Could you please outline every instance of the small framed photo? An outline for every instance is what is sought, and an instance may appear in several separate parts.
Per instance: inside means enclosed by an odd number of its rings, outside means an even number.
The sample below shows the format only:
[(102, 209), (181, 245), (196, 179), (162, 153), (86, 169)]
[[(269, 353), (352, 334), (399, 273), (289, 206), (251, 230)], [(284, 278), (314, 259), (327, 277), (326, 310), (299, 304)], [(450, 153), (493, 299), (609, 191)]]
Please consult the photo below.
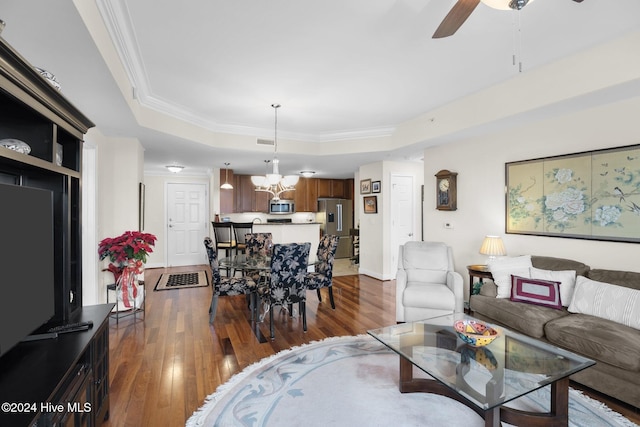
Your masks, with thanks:
[(380, 193), (381, 191), (381, 181), (373, 181), (372, 184), (372, 192), (375, 193)]
[(371, 179), (360, 180), (360, 193), (363, 194), (370, 194), (371, 192)]
[(367, 214), (373, 214), (377, 213), (377, 196), (366, 196), (363, 198), (364, 206), (364, 213)]

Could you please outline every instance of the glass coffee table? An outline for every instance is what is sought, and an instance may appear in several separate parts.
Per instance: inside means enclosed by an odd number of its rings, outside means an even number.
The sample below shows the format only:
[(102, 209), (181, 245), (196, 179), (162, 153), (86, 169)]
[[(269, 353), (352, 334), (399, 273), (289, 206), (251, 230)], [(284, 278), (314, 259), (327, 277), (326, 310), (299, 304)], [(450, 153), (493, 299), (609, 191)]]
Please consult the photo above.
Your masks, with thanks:
[[(592, 360), (499, 326), (482, 322), (498, 331), (498, 337), (487, 345), (480, 347), (471, 346), (458, 337), (453, 325), (457, 320), (480, 321), (461, 312), (455, 314), (395, 325), (368, 331), (369, 334), (400, 355), (399, 386), (400, 392), (431, 392), (452, 398), (466, 405), (485, 418), (485, 426), (499, 426), (501, 420), (514, 425), (543, 426), (564, 426), (568, 425), (569, 376), (595, 364)], [(551, 388), (550, 412), (546, 413), (523, 411), (503, 406), (504, 404), (550, 384)], [(413, 377), (414, 366), (428, 374), (434, 380)]]

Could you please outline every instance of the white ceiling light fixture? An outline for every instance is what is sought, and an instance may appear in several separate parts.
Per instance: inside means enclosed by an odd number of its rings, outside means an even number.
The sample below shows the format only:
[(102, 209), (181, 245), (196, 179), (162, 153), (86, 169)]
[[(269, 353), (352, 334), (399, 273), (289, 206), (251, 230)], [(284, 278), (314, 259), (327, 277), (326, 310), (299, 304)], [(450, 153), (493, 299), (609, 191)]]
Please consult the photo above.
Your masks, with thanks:
[(220, 188), (223, 189), (233, 189), (233, 187), (228, 181), (228, 168), (230, 164), (231, 163), (226, 162), (224, 163), (225, 167), (225, 181), (221, 186)]
[(300, 173), (303, 177), (308, 178), (312, 177), (316, 172), (315, 171), (305, 170), (303, 171), (300, 172)]
[[(255, 187), (255, 191), (261, 191), (271, 193), (273, 200), (280, 200), (280, 196), (283, 192), (295, 190), (295, 186), (299, 179), (299, 175), (287, 175), (283, 177), (279, 172), (279, 161), (277, 157), (277, 112), (281, 105), (279, 104), (271, 104), (275, 112), (274, 152), (274, 156), (272, 162), (272, 173), (266, 173), (265, 176), (252, 176), (251, 180)], [(268, 164), (269, 160), (264, 162)]]
[(529, 3), (531, 3), (535, 0), (481, 0), (481, 2), (490, 7), (495, 9), (504, 10), (520, 10)]
[(177, 173), (181, 172), (184, 168), (184, 166), (176, 165), (169, 165), (165, 167), (172, 173)]

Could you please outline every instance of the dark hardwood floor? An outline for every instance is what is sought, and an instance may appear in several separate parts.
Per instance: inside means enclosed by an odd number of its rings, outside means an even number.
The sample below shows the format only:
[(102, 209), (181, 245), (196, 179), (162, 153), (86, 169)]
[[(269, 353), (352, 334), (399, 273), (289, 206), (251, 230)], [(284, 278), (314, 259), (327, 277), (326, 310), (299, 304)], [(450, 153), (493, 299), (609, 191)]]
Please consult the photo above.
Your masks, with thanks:
[[(110, 320), (110, 417), (104, 426), (183, 426), (192, 413), (204, 403), (204, 399), (232, 376), (261, 359), (291, 347), (334, 336), (365, 334), (367, 330), (395, 323), (395, 281), (381, 281), (362, 275), (334, 277), (334, 291), (336, 310), (332, 310), (325, 289), (323, 293), (323, 300), (320, 304), (315, 293), (309, 292), (307, 298), (308, 332), (303, 332), (301, 319), (278, 312), (276, 316), (276, 336), (274, 341), (269, 340), (269, 322), (252, 324), (244, 296), (220, 298), (217, 316), (213, 325), (208, 324), (211, 287), (158, 291), (152, 291), (162, 273), (201, 270), (209, 271), (208, 265), (167, 269), (148, 269), (145, 273), (147, 299), (144, 319), (122, 318), (117, 326), (114, 319)], [(637, 409), (615, 403), (594, 394), (590, 394), (637, 423), (640, 419)]]

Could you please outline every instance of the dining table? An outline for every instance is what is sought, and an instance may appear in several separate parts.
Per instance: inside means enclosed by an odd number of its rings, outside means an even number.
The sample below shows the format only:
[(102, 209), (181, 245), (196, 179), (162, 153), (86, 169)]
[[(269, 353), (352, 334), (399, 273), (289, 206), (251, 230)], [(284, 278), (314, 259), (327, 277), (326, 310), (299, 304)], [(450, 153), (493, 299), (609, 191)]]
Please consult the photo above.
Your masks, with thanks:
[[(236, 254), (226, 257), (220, 258), (218, 266), (222, 269), (228, 269), (234, 273), (240, 270), (244, 276), (250, 271), (254, 277), (256, 271), (260, 277), (256, 285), (256, 302), (254, 308), (254, 318), (261, 322), (269, 311), (270, 305), (265, 302), (263, 308), (262, 314), (259, 313), (262, 296), (268, 294), (270, 281), (271, 259), (271, 255), (251, 254)], [(310, 257), (307, 269), (312, 272), (318, 262), (314, 254), (313, 258)]]

